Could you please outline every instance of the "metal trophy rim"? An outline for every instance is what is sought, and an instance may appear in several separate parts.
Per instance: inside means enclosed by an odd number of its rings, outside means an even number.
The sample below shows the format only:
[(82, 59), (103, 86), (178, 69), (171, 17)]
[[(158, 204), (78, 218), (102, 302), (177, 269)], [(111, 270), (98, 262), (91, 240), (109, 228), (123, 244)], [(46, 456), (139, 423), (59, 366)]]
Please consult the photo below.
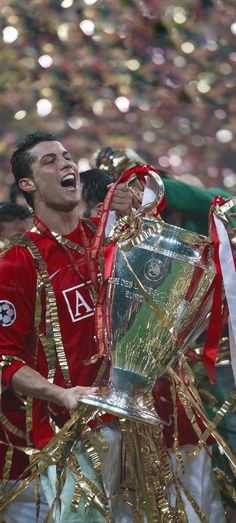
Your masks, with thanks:
[(102, 393), (92, 393), (87, 395), (83, 395), (78, 398), (78, 402), (91, 405), (97, 408), (104, 413), (108, 413), (120, 418), (124, 418), (129, 419), (136, 422), (150, 425), (156, 427), (163, 425), (163, 422), (157, 413), (152, 413), (152, 411), (146, 407), (142, 407), (142, 410), (137, 408), (130, 407), (122, 408), (118, 406), (111, 402), (109, 404), (109, 398), (107, 401), (107, 393), (109, 390), (107, 387), (107, 391), (104, 394), (104, 398), (102, 397)]

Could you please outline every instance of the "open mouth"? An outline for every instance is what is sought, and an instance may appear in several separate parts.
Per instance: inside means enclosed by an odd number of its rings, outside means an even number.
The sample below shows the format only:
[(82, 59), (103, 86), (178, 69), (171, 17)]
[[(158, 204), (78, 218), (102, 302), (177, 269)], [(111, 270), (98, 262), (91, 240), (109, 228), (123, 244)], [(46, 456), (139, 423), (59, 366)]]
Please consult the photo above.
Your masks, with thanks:
[(76, 178), (74, 174), (71, 173), (66, 175), (61, 179), (61, 183), (60, 181), (62, 187), (71, 188), (76, 188)]

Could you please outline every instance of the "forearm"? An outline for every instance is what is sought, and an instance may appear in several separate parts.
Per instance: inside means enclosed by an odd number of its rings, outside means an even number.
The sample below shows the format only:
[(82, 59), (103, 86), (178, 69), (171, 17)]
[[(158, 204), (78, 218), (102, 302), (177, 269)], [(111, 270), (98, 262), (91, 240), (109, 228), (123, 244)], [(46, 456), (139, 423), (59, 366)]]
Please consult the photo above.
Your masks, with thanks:
[(28, 366), (23, 366), (15, 372), (11, 380), (11, 386), (15, 392), (25, 395), (30, 396), (53, 403), (65, 408), (70, 411), (78, 410), (78, 400), (81, 395), (97, 392), (97, 387), (76, 386), (66, 389), (51, 383), (32, 368)]
[(21, 394), (34, 397), (51, 402), (61, 406), (64, 406), (65, 389), (61, 387), (51, 383), (37, 372), (33, 369), (27, 366), (23, 366), (15, 372), (13, 376), (11, 381), (11, 385), (14, 391)]

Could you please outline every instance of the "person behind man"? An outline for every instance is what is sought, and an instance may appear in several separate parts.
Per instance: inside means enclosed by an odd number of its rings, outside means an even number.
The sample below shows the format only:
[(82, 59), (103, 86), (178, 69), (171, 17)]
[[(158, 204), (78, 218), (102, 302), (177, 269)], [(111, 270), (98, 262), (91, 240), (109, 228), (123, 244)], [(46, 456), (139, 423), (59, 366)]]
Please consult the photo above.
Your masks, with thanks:
[(24, 195), (20, 190), (18, 184), (15, 182), (13, 182), (10, 186), (9, 199), (11, 202), (12, 203), (20, 205), (24, 207), (26, 206), (26, 201)]
[(106, 195), (109, 187), (116, 179), (113, 177), (104, 170), (95, 168), (80, 173), (81, 197), (78, 206), (79, 213), (81, 217), (97, 217), (101, 216), (103, 204)]
[(0, 240), (8, 240), (12, 241), (21, 234), (22, 234), (33, 224), (32, 219), (30, 211), (27, 208), (17, 204), (9, 202), (5, 202), (0, 204)]
[[(34, 209), (34, 229), (26, 233), (21, 245), (13, 246), (3, 257), (0, 264), (0, 327), (1, 343), (0, 348), (3, 382), (8, 401), (14, 400), (15, 395), (34, 397), (33, 402), (28, 402), (26, 431), (29, 445), (39, 450), (49, 443), (55, 434), (49, 419), (49, 406), (54, 423), (62, 428), (72, 412), (78, 409), (80, 396), (84, 393), (96, 391), (107, 371), (106, 361), (97, 354), (94, 320), (94, 308), (99, 290), (97, 275), (100, 270), (99, 260), (89, 259), (89, 250), (95, 234), (96, 220), (83, 222), (78, 219), (78, 204), (80, 196), (79, 174), (69, 152), (55, 136), (48, 133), (34, 133), (18, 146), (12, 157), (12, 170), (18, 185), (25, 194), (27, 201)], [(132, 521), (132, 511), (120, 493), (120, 453), (121, 435), (116, 421), (107, 416), (99, 418), (100, 432), (105, 445), (99, 445), (100, 438), (96, 436), (98, 429), (93, 434), (94, 445), (98, 450), (102, 465), (102, 481), (93, 466), (94, 456), (80, 440), (70, 446), (76, 449), (63, 476), (64, 481), (59, 503), (55, 507), (54, 517), (57, 522), (107, 522), (107, 513), (115, 522)], [(112, 210), (127, 214), (132, 207), (132, 194), (124, 183), (113, 192)], [(50, 507), (56, 497), (57, 474), (55, 465), (50, 465), (41, 477), (47, 499)]]

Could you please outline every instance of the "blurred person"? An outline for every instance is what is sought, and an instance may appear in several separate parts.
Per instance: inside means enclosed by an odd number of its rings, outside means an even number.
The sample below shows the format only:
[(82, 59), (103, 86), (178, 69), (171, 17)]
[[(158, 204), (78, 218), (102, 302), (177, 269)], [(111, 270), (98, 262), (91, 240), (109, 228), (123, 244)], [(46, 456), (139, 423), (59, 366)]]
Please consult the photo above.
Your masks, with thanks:
[(191, 174), (183, 173), (185, 174), (178, 175), (174, 175), (173, 177), (178, 180), (190, 185), (205, 189), (206, 188), (203, 182), (197, 177)]
[(95, 216), (100, 217), (102, 212), (103, 202), (107, 193), (109, 187), (116, 179), (113, 177), (104, 170), (95, 168), (80, 173), (81, 197), (78, 205), (79, 215), (86, 218)]
[(22, 234), (33, 225), (33, 222), (31, 214), (28, 208), (22, 206), (15, 203), (8, 202), (0, 203), (0, 240), (5, 240), (14, 241), (18, 236)]
[(12, 203), (24, 206), (25, 208), (26, 204), (26, 201), (24, 195), (20, 190), (16, 182), (14, 182), (10, 185), (10, 189), (9, 198)]

